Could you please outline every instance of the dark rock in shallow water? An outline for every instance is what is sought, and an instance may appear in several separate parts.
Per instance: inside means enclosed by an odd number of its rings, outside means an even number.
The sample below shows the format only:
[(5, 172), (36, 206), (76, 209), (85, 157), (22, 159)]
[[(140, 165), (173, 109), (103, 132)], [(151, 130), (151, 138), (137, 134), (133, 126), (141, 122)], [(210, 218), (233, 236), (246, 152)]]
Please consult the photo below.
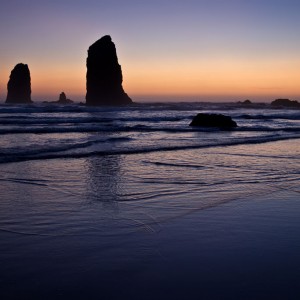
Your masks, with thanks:
[(132, 101), (124, 91), (122, 85), (123, 80), (121, 66), (119, 65), (115, 45), (112, 41), (110, 36), (106, 35), (89, 47), (88, 51), (86, 83), (87, 87), (86, 102), (87, 105), (120, 105), (133, 103)]
[(300, 103), (298, 101), (294, 100), (294, 101), (287, 99), (277, 99), (272, 102), (271, 101), (271, 105), (277, 107), (275, 106), (280, 107), (287, 107), (296, 108), (294, 107), (300, 108)]
[(7, 94), (6, 103), (23, 103), (25, 104), (32, 103), (31, 96), (31, 83), (30, 72), (27, 64), (25, 64), (19, 63), (21, 64), (17, 64), (11, 72), (10, 78), (7, 85), (8, 92)]
[(193, 119), (189, 126), (210, 127), (217, 127), (223, 129), (229, 129), (237, 127), (237, 125), (235, 121), (233, 121), (231, 117), (220, 114), (214, 114), (198, 113)]

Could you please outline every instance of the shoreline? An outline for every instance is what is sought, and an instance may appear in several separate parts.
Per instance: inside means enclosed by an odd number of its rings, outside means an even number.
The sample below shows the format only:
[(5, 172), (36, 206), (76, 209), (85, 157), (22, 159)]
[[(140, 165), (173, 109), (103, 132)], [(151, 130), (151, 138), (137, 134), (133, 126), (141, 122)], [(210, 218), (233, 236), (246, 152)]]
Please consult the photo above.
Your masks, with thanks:
[(297, 163), (300, 158), (299, 139), (267, 143), (163, 152), (144, 153), (133, 155), (95, 156), (76, 159), (36, 160), (0, 165), (1, 179), (0, 261), (2, 270), (0, 297), (7, 300), (28, 299), (72, 299), (76, 300), (93, 299), (204, 299), (215, 300), (238, 299), (249, 300), (282, 299), (295, 300), (299, 298), (298, 277), (300, 269), (299, 172)]

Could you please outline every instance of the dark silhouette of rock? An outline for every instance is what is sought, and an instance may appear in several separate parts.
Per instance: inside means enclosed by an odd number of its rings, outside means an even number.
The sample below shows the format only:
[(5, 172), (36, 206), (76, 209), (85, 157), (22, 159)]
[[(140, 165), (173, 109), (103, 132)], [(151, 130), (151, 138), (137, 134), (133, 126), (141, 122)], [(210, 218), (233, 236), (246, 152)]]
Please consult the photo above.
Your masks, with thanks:
[(235, 121), (233, 121), (231, 117), (220, 114), (214, 114), (198, 113), (193, 119), (189, 126), (210, 127), (216, 127), (222, 129), (229, 129), (237, 127), (237, 125)]
[(31, 96), (31, 83), (30, 72), (27, 64), (18, 63), (11, 72), (9, 82), (8, 80), (7, 88), (8, 92), (7, 94), (6, 103), (23, 103), (25, 104), (32, 103)]
[(277, 107), (285, 107), (296, 108), (300, 108), (300, 103), (298, 101), (294, 100), (294, 101), (287, 99), (277, 99), (272, 102), (271, 103), (272, 106)]
[(238, 104), (247, 105), (249, 105), (253, 103), (248, 99), (244, 101), (238, 101)]
[(120, 105), (133, 103), (128, 95), (124, 91), (122, 85), (123, 80), (121, 66), (119, 65), (115, 45), (112, 41), (109, 35), (104, 36), (89, 47), (88, 51), (87, 64), (86, 87), (87, 87), (86, 102), (87, 105)]
[(65, 93), (63, 92), (59, 95), (59, 99), (58, 102), (66, 102), (67, 99)]
[(45, 101), (42, 103), (53, 104), (70, 104), (75, 103), (72, 100), (68, 99), (67, 98), (65, 93), (63, 91), (59, 96), (59, 100), (55, 101)]
[(59, 100), (56, 101), (56, 103), (61, 104), (69, 104), (73, 103), (73, 101), (67, 98), (65, 93), (63, 91), (59, 96)]

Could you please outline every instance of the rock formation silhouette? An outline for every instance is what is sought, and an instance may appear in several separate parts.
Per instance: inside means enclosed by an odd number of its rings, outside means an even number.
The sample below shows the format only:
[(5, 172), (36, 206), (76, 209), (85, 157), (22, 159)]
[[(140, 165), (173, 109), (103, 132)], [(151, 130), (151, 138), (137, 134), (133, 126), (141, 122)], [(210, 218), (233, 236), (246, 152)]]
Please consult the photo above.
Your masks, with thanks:
[(66, 94), (63, 92), (59, 95), (59, 99), (56, 101), (45, 101), (42, 103), (53, 104), (71, 104), (75, 102), (69, 99), (67, 99)]
[(7, 88), (8, 92), (7, 94), (6, 103), (23, 103), (25, 104), (32, 103), (31, 96), (31, 83), (30, 72), (27, 64), (18, 63), (11, 72), (9, 82), (8, 80)]
[(233, 121), (231, 117), (220, 114), (216, 114), (198, 113), (193, 119), (189, 126), (210, 127), (216, 127), (222, 129), (229, 129), (237, 127), (237, 125), (235, 121)]
[(239, 101), (236, 103), (240, 104), (245, 105), (250, 105), (253, 103), (248, 99), (243, 101)]
[(122, 85), (123, 80), (121, 66), (119, 65), (115, 45), (112, 41), (110, 35), (104, 36), (89, 47), (88, 51), (87, 64), (86, 87), (87, 87), (86, 102), (87, 105), (120, 105), (133, 103), (128, 95), (124, 91)]
[(59, 95), (59, 99), (58, 102), (63, 103), (67, 102), (67, 98), (65, 93), (63, 92)]
[(65, 93), (63, 91), (59, 96), (59, 100), (55, 101), (55, 103), (62, 104), (70, 104), (74, 102), (72, 100), (67, 98)]
[(273, 106), (276, 107), (285, 107), (296, 108), (300, 108), (300, 104), (299, 102), (295, 100), (283, 99), (277, 99), (271, 102), (272, 107)]

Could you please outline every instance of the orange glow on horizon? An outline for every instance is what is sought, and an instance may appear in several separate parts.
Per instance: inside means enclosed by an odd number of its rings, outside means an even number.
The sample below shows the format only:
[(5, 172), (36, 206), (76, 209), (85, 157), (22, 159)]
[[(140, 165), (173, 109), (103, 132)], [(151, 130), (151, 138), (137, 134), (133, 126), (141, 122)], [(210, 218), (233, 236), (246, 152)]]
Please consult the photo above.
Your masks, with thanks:
[[(300, 73), (300, 60), (287, 60), (277, 61), (267, 60), (261, 61), (257, 60), (253, 61), (233, 60), (224, 60), (174, 61), (152, 61), (142, 62), (124, 61), (122, 65), (123, 75), (123, 86), (126, 92), (132, 97), (136, 95), (180, 95), (195, 96), (200, 95), (204, 97), (239, 96), (249, 98), (254, 97), (291, 98), (300, 100), (300, 87), (299, 83)], [(86, 89), (86, 68), (84, 64), (77, 65), (67, 64), (58, 68), (56, 65), (41, 65), (37, 63), (29, 64), (31, 73), (32, 91), (33, 101), (40, 95), (46, 95), (55, 100), (63, 90), (67, 95), (76, 95), (84, 100)], [(6, 97), (6, 83), (2, 74), (0, 84), (1, 99)], [(11, 70), (5, 70), (7, 81)]]
[(267, 61), (263, 62), (259, 61), (254, 62), (236, 61), (200, 61), (196, 63), (168, 64), (151, 64), (151, 68), (141, 64), (132, 66), (130, 72), (126, 72), (124, 77), (125, 81), (124, 85), (127, 91), (132, 91), (139, 94), (171, 94), (194, 95), (240, 95), (259, 96), (272, 95), (279, 97), (295, 96), (300, 95), (300, 88), (299, 84), (300, 72), (300, 61)]

